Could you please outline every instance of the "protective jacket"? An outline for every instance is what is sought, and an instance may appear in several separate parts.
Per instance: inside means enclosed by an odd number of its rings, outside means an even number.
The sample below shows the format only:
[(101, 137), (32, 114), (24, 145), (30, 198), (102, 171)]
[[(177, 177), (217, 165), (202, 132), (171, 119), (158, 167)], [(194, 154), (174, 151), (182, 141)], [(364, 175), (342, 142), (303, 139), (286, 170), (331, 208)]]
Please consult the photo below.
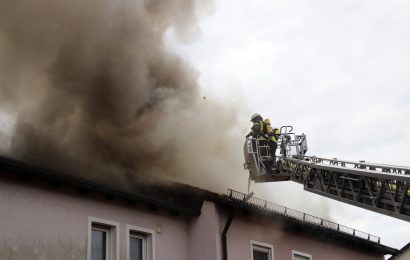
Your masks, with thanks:
[(255, 122), (251, 128), (251, 132), (247, 135), (247, 137), (252, 136), (255, 138), (257, 138), (259, 140), (268, 140), (269, 137), (268, 136), (264, 130), (265, 129), (264, 122), (262, 121), (258, 121), (260, 122)]

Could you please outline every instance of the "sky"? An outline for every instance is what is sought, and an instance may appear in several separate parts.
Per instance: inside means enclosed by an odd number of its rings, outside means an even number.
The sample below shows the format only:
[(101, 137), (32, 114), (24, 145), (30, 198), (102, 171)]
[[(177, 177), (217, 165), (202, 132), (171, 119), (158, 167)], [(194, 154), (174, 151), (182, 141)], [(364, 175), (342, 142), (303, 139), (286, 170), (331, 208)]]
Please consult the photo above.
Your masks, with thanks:
[[(240, 115), (241, 124), (247, 124), (251, 114), (257, 113), (270, 118), (273, 125), (293, 125), (296, 132), (307, 134), (310, 155), (351, 160), (410, 166), (408, 147), (410, 143), (410, 101), (410, 72), (410, 1), (337, 1), (319, 0), (309, 1), (257, 0), (253, 1), (233, 0), (224, 0), (214, 2), (213, 11), (201, 17), (199, 22), (200, 32), (198, 39), (188, 44), (179, 42), (171, 28), (166, 36), (169, 47), (177, 50), (183, 58), (194, 66), (198, 72), (202, 93), (205, 97), (230, 102), (236, 100), (241, 102)], [(281, 182), (265, 184), (252, 184), (251, 189), (266, 191), (258, 195), (264, 199), (331, 219), (337, 222), (381, 237), (382, 243), (399, 249), (409, 242), (410, 223), (348, 205), (303, 191), (301, 184)], [(239, 174), (246, 181), (246, 173)]]

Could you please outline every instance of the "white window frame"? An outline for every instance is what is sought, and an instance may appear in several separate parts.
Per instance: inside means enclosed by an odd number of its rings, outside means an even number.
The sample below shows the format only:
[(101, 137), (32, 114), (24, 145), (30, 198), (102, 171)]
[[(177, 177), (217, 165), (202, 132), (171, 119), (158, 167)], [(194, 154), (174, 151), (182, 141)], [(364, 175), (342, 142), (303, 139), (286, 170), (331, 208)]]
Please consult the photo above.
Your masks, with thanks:
[[(107, 260), (119, 260), (119, 223), (110, 220), (100, 219), (102, 218), (88, 217), (88, 233), (87, 256), (87, 260), (91, 260), (91, 253), (92, 233), (92, 229), (99, 230), (107, 233), (107, 242), (106, 240), (107, 246)], [(108, 228), (101, 228), (97, 226), (103, 226)], [(94, 224), (98, 227), (93, 227)]]
[(294, 255), (295, 257), (295, 254), (305, 257), (307, 257), (310, 259), (308, 260), (312, 260), (312, 255), (298, 251), (294, 250), (292, 250), (292, 260), (295, 260)]
[(145, 253), (144, 254), (145, 259), (150, 260), (155, 260), (155, 231), (152, 229), (131, 225), (126, 225), (126, 237), (127, 235), (126, 244), (127, 255), (126, 260), (130, 260), (130, 237), (135, 237), (144, 239), (143, 240), (143, 245)]
[(254, 260), (253, 255), (253, 253), (254, 249), (258, 249), (262, 251), (265, 250), (268, 252), (268, 256), (269, 260), (274, 260), (274, 252), (273, 245), (262, 242), (252, 240), (250, 241), (251, 247), (251, 259)]

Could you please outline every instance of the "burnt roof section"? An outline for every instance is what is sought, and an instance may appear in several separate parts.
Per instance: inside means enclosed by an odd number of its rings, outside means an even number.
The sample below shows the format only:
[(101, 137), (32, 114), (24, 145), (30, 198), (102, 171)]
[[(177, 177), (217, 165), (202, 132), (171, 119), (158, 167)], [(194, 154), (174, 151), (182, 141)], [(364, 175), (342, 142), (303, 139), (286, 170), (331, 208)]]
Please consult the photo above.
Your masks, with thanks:
[(113, 199), (113, 198), (125, 200), (131, 204), (140, 203), (146, 204), (151, 208), (160, 208), (168, 210), (174, 214), (182, 214), (190, 216), (197, 216), (201, 214), (201, 209), (204, 201), (206, 200), (214, 202), (231, 211), (235, 211), (247, 214), (254, 214), (271, 217), (275, 220), (285, 223), (287, 228), (301, 232), (307, 232), (316, 236), (322, 239), (338, 241), (343, 241), (347, 244), (353, 245), (381, 253), (395, 255), (401, 251), (370, 240), (361, 238), (344, 232), (307, 222), (284, 214), (280, 214), (263, 207), (257, 207), (253, 204), (240, 199), (235, 199), (227, 195), (219, 194), (184, 184), (177, 183), (153, 185), (142, 185), (137, 187), (133, 193), (123, 191), (116, 188), (95, 183), (91, 181), (70, 176), (54, 171), (35, 166), (8, 158), (0, 157), (0, 164), (1, 176), (10, 173), (14, 176), (18, 176), (22, 180), (27, 180), (34, 179), (48, 182), (52, 185), (58, 187), (65, 185), (76, 188), (80, 192), (86, 194), (94, 192), (102, 194), (107, 198)]

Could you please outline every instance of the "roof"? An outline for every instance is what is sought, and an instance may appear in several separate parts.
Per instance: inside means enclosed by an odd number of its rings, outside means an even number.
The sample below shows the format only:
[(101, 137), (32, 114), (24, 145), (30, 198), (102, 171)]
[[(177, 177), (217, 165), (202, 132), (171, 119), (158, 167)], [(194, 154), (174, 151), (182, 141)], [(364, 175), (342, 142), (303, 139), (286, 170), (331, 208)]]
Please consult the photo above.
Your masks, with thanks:
[[(199, 215), (201, 211), (202, 205), (204, 200), (210, 192), (208, 191), (182, 184), (174, 183), (151, 185), (146, 185), (136, 186), (133, 193), (122, 190), (117, 187), (110, 186), (96, 183), (89, 180), (74, 177), (55, 171), (38, 167), (8, 158), (0, 157), (0, 170), (5, 171), (0, 174), (4, 177), (8, 173), (13, 175), (22, 181), (28, 181), (34, 179), (48, 182), (51, 186), (56, 187), (68, 186), (74, 188), (79, 192), (83, 194), (96, 193), (102, 194), (108, 200), (118, 199), (127, 201), (130, 204), (144, 204), (148, 206), (152, 209), (162, 208), (168, 210), (173, 214), (183, 214), (193, 216)], [(190, 194), (189, 198), (185, 194)]]
[(375, 236), (337, 223), (314, 216), (292, 209), (257, 198), (252, 197), (248, 198), (247, 194), (232, 190), (228, 190), (227, 194), (223, 196), (222, 203), (226, 204), (233, 208), (244, 210), (247, 212), (258, 214), (273, 218), (284, 223), (287, 228), (311, 234), (315, 234), (327, 240), (348, 244), (354, 244), (354, 246), (365, 249), (384, 254), (396, 255), (401, 251), (384, 245), (380, 243), (380, 237)]
[(299, 233), (304, 231), (317, 234), (322, 238), (338, 241), (344, 241), (351, 244), (380, 253), (395, 255), (399, 253), (399, 250), (380, 244), (380, 238), (333, 222), (322, 219), (256, 198), (248, 200), (244, 200), (246, 194), (230, 190), (228, 190), (228, 194), (218, 194), (210, 191), (179, 183), (148, 185), (141, 185), (136, 187), (135, 192), (126, 192), (117, 188), (95, 183), (91, 181), (70, 176), (54, 171), (35, 166), (8, 158), (0, 157), (0, 171), (3, 170), (0, 176), (4, 177), (8, 174), (22, 181), (28, 181), (33, 179), (44, 181), (55, 187), (68, 186), (74, 188), (82, 194), (97, 193), (102, 195), (108, 200), (118, 199), (125, 200), (130, 204), (143, 204), (154, 210), (161, 208), (167, 210), (173, 214), (182, 214), (190, 216), (197, 216), (201, 214), (201, 209), (204, 201), (212, 201), (231, 212), (238, 212), (248, 214), (254, 214), (266, 216), (286, 223), (288, 228), (293, 229), (297, 229)]

